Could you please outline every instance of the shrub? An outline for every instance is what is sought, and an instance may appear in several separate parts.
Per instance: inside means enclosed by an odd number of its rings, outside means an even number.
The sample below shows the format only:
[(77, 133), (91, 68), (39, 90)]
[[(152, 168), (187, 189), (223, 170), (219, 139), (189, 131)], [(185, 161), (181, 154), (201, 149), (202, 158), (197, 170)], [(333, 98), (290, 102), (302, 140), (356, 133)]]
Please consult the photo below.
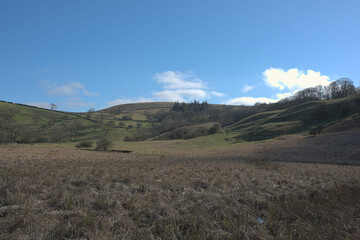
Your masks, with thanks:
[(83, 141), (85, 142), (81, 142), (76, 145), (77, 148), (92, 148), (93, 146), (93, 142), (91, 141)]
[(316, 126), (318, 127), (314, 127), (309, 130), (309, 134), (314, 135), (320, 134), (320, 133), (323, 129), (325, 127), (321, 126)]
[(109, 139), (105, 138), (103, 138), (99, 139), (96, 143), (96, 150), (102, 151), (100, 150), (106, 151), (110, 148), (112, 147), (113, 143)]
[(216, 123), (212, 126), (214, 127), (211, 127), (208, 131), (209, 134), (214, 134), (219, 132), (221, 128), (220, 124)]
[(49, 139), (45, 136), (38, 136), (40, 137), (36, 137), (34, 140), (34, 143), (44, 143), (49, 142)]

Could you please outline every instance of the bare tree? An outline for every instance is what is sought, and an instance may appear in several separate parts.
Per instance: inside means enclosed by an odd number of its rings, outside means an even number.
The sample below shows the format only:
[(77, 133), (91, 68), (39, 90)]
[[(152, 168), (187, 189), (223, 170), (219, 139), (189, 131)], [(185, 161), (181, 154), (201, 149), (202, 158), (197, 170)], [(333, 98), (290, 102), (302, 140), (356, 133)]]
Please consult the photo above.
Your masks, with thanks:
[(67, 127), (68, 131), (69, 130), (70, 135), (69, 137), (71, 141), (72, 139), (72, 138), (77, 136), (78, 135), (78, 131), (80, 130), (83, 125), (82, 121), (80, 119), (76, 119), (70, 123)]
[(51, 130), (51, 137), (52, 141), (57, 142), (61, 142), (64, 138), (66, 134), (66, 132), (64, 126), (63, 126), (59, 124), (55, 125)]
[(52, 103), (50, 105), (51, 110), (56, 110), (58, 107), (56, 104)]
[(88, 117), (86, 118), (91, 118), (91, 115), (95, 112), (95, 108), (90, 108), (88, 111), (86, 116)]
[(105, 135), (106, 137), (111, 127), (113, 127), (115, 125), (114, 121), (108, 121), (106, 125), (106, 130)]
[(95, 119), (95, 120), (92, 121), (93, 131), (94, 132), (95, 132), (97, 128), (101, 125), (99, 121)]
[(4, 109), (0, 111), (0, 123), (4, 124), (6, 123), (10, 123), (11, 121), (19, 111), (15, 109), (7, 108), (8, 109)]
[(17, 123), (12, 123), (7, 126), (8, 133), (7, 138), (8, 142), (12, 142), (12, 143), (17, 141), (20, 136), (25, 132), (26, 128), (27, 127), (23, 124)]
[(33, 121), (34, 125), (37, 125), (40, 118), (40, 114), (38, 113), (34, 113), (32, 116)]

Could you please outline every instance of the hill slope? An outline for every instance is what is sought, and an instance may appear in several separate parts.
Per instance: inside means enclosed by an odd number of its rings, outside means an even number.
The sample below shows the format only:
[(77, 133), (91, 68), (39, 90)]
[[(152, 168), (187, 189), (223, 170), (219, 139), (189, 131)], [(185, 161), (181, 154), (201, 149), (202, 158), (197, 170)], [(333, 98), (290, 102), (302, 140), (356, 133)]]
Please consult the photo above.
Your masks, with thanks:
[[(328, 132), (335, 124), (340, 126), (343, 121), (349, 121), (348, 117), (357, 119), (360, 107), (360, 95), (358, 94), (350, 97), (340, 99), (323, 101), (314, 101), (303, 103), (293, 107), (281, 110), (267, 111), (252, 115), (235, 123), (228, 127), (228, 133), (236, 139), (248, 141), (264, 140), (283, 135), (299, 133), (313, 129), (318, 129), (318, 131), (329, 129)], [(358, 120), (352, 120), (352, 124), (347, 124), (347, 130), (351, 129), (353, 127), (357, 127), (356, 122)], [(340, 127), (337, 128), (339, 131)]]
[[(94, 112), (82, 113), (74, 113), (55, 111), (24, 105), (5, 102), (0, 102), (0, 142), (62, 142), (67, 141), (74, 142), (97, 139), (105, 136), (116, 142), (121, 142), (125, 140), (135, 141), (150, 139), (166, 140), (175, 139), (186, 139), (210, 134), (209, 129), (219, 119), (225, 119), (230, 122), (237, 118), (242, 119), (228, 126), (223, 126), (222, 137), (239, 141), (254, 141), (270, 139), (279, 136), (312, 131), (313, 133), (342, 131), (359, 127), (360, 95), (356, 94), (349, 97), (334, 100), (306, 102), (292, 107), (269, 111), (267, 105), (250, 107), (240, 106), (210, 105), (207, 110), (196, 112), (190, 111), (186, 112), (172, 111), (173, 103), (162, 102), (158, 103), (141, 103), (120, 105)], [(216, 136), (208, 136), (208, 139)]]

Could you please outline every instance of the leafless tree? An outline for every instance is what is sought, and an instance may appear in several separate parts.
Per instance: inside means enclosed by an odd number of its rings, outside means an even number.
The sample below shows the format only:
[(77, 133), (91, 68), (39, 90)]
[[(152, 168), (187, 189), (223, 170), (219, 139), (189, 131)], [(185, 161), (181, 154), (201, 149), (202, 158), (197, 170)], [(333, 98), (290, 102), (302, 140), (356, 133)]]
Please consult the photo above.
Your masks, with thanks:
[(95, 112), (95, 108), (90, 108), (88, 111), (86, 116), (88, 117), (86, 118), (91, 118), (92, 114)]
[(0, 112), (0, 124), (10, 123), (13, 119), (18, 112), (19, 114), (19, 110), (8, 108), (6, 109), (2, 109)]
[(23, 124), (17, 123), (9, 123), (11, 124), (7, 125), (8, 134), (7, 136), (8, 142), (9, 142), (13, 143), (17, 141), (20, 136), (25, 132), (26, 128), (27, 127)]
[(51, 110), (56, 110), (58, 107), (56, 104), (52, 103), (50, 105)]
[(78, 135), (78, 131), (80, 130), (83, 125), (82, 121), (80, 119), (76, 119), (70, 123), (66, 128), (69, 130), (69, 136), (71, 141), (72, 139), (72, 138), (77, 136)]
[(106, 125), (106, 130), (105, 135), (106, 137), (111, 127), (113, 127), (115, 125), (114, 121), (108, 121)]
[(52, 141), (56, 142), (60, 142), (65, 138), (66, 134), (66, 132), (64, 126), (63, 126), (59, 124), (55, 125), (51, 130), (51, 137)]
[(97, 128), (101, 125), (99, 121), (96, 119), (94, 120), (92, 120), (93, 133), (94, 132), (95, 132)]
[(37, 125), (40, 118), (41, 117), (39, 113), (34, 113), (32, 116), (32, 118), (34, 125)]

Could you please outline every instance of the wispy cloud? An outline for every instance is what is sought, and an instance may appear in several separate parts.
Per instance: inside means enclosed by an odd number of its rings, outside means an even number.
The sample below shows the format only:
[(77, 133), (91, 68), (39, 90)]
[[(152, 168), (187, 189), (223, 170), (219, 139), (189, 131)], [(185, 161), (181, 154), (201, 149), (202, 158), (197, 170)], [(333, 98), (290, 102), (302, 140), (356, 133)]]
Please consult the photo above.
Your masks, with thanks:
[(166, 71), (162, 73), (157, 73), (153, 78), (159, 82), (160, 83), (164, 84), (164, 89), (202, 89), (206, 88), (206, 84), (201, 80), (197, 78), (194, 74), (188, 73), (182, 73), (178, 71)]
[(209, 95), (205, 90), (199, 89), (179, 89), (175, 90), (168, 90), (157, 92), (154, 93), (155, 98), (159, 101), (168, 101), (173, 102), (177, 101), (182, 102), (194, 100), (204, 100), (209, 97)]
[(240, 91), (245, 93), (254, 89), (255, 87), (256, 86), (246, 85), (241, 89), (242, 90)]
[(156, 73), (153, 77), (154, 80), (161, 84), (163, 89), (159, 91), (153, 91), (151, 98), (119, 98), (114, 100), (107, 103), (108, 106), (112, 106), (121, 104), (141, 102), (156, 102), (160, 101), (173, 102), (179, 101), (180, 102), (187, 102), (195, 100), (207, 100), (213, 96), (218, 97), (224, 97), (226, 94), (216, 91), (209, 91), (207, 88), (207, 83), (198, 78), (194, 73), (189, 72), (183, 73), (179, 71), (166, 71), (161, 73)]
[(113, 106), (123, 104), (133, 103), (148, 102), (153, 102), (154, 100), (155, 99), (147, 98), (143, 98), (141, 97), (136, 99), (126, 98), (122, 98), (116, 99), (112, 101), (107, 102), (107, 106)]
[(219, 92), (215, 91), (211, 91), (210, 94), (217, 97), (222, 97), (226, 96), (226, 94)]
[(99, 96), (99, 94), (97, 93), (93, 93), (87, 90), (84, 85), (79, 82), (71, 82), (64, 84), (59, 85), (55, 82), (52, 82), (48, 80), (45, 80), (41, 82), (40, 87), (47, 89), (45, 93), (48, 95), (55, 96), (75, 96), (81, 94), (81, 93), (86, 96)]
[(326, 86), (331, 82), (329, 77), (325, 75), (321, 75), (321, 72), (316, 72), (312, 70), (307, 70), (305, 74), (305, 72), (296, 68), (290, 69), (286, 71), (282, 69), (278, 68), (270, 68), (263, 72), (263, 79), (267, 85), (282, 90), (286, 89), (291, 90), (301, 90), (310, 87), (314, 87), (318, 85), (322, 85)]
[(27, 102), (29, 103), (25, 103), (28, 105), (42, 108), (50, 109), (50, 103), (42, 102)]

